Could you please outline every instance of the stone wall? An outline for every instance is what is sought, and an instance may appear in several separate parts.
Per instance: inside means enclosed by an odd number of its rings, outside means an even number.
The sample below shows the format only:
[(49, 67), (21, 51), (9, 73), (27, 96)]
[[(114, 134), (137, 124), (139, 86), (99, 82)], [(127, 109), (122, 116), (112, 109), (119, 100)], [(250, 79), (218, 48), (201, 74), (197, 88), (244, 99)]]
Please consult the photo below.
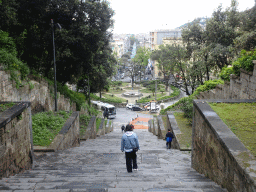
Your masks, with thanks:
[(75, 112), (72, 113), (72, 114), (66, 122), (58, 134), (54, 139), (50, 146), (47, 149), (47, 150), (56, 151), (70, 148), (80, 146), (79, 129), (80, 131), (79, 116), (79, 112), (77, 111)]
[(94, 139), (96, 138), (96, 116), (92, 116), (90, 120), (86, 130), (83, 136), (82, 134), (80, 137), (81, 140)]
[(164, 126), (163, 120), (161, 115), (159, 115), (158, 117), (157, 115), (158, 123), (158, 138), (161, 139), (165, 139), (165, 138), (167, 131)]
[(105, 129), (105, 133), (109, 133), (113, 131), (113, 121), (112, 121), (108, 119), (107, 122)]
[(197, 98), (200, 99), (256, 99), (256, 61), (254, 61), (254, 68), (253, 72), (248, 72), (242, 69), (240, 69), (241, 73), (240, 72), (240, 77), (234, 76), (236, 75), (231, 75), (230, 80), (230, 82), (225, 82), (225, 84), (223, 85), (217, 85), (215, 89), (208, 91), (203, 92), (198, 95)]
[(169, 129), (170, 129), (173, 134), (174, 138), (172, 141), (172, 145), (171, 148), (178, 149), (180, 149), (179, 141), (177, 137), (177, 135), (181, 134), (181, 132), (179, 128), (174, 115), (173, 112), (169, 111), (167, 113), (168, 120), (167, 121), (167, 125)]
[(98, 130), (97, 135), (97, 136), (104, 135), (105, 135), (105, 120), (103, 117), (101, 120), (101, 123)]
[(0, 120), (0, 178), (7, 177), (25, 170), (31, 168), (33, 161), (33, 151), (32, 128), (32, 124), (30, 102), (19, 102), (12, 107), (5, 111), (1, 113)]
[(206, 102), (228, 102), (232, 103), (237, 102), (237, 103), (246, 102), (256, 102), (256, 100), (194, 100), (193, 117), (192, 146), (192, 154), (191, 158), (192, 162), (192, 167), (197, 171), (205, 175), (229, 191), (241, 191), (252, 192), (256, 191), (256, 158), (246, 148), (236, 136), (210, 107)]
[[(51, 95), (48, 83), (45, 80), (41, 79), (40, 82), (35, 81), (31, 80), (31, 85), (33, 84), (33, 86), (31, 86), (28, 84), (24, 86), (17, 89), (15, 85), (15, 82), (10, 80), (10, 75), (4, 71), (3, 72), (0, 68), (0, 101), (16, 101), (20, 102), (23, 101), (27, 101), (31, 102), (31, 106), (32, 114), (36, 112), (43, 111), (53, 111), (55, 108), (55, 102), (53, 96), (52, 98), (53, 92)], [(58, 110), (71, 111), (76, 111), (76, 107), (75, 103), (70, 104), (70, 100), (66, 98), (65, 97), (59, 93), (57, 94), (58, 102)]]

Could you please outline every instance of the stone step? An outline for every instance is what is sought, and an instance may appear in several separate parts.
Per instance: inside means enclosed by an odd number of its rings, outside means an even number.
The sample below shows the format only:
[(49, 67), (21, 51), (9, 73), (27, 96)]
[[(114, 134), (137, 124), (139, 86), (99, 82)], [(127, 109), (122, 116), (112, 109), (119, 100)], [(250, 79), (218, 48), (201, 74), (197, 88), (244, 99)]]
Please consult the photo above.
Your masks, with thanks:
[(16, 175), (9, 178), (3, 178), (0, 182), (0, 190), (8, 192), (16, 192), (20, 191), (33, 192), (86, 192), (90, 191), (97, 192), (120, 192), (124, 191), (141, 192), (146, 191), (150, 192), (163, 191), (188, 191), (193, 192), (212, 191), (227, 191), (216, 184), (204, 176), (196, 172), (191, 166), (190, 152), (182, 152), (178, 150), (169, 150), (165, 149), (165, 141), (157, 139), (157, 137), (145, 130), (135, 130), (138, 136), (141, 150), (137, 154), (138, 166), (139, 170), (132, 173), (127, 173), (125, 162), (125, 155), (120, 150), (120, 143), (122, 134), (119, 129), (113, 132), (95, 139), (85, 141), (81, 143), (80, 147), (77, 147), (53, 153), (37, 153), (35, 160), (35, 168)]

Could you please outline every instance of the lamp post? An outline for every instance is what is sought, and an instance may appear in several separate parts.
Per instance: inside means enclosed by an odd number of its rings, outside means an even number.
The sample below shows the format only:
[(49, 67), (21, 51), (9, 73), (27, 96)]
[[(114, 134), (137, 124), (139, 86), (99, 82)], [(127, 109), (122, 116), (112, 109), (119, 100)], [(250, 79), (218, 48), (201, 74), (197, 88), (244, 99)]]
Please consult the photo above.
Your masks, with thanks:
[[(141, 84), (141, 79), (140, 82), (138, 89), (138, 93), (139, 99), (140, 101), (140, 92), (139, 92)], [(141, 73), (141, 71), (138, 72)]]
[(157, 101), (157, 95), (156, 97), (157, 91), (157, 78), (155, 78), (155, 101)]
[(54, 93), (55, 97), (55, 111), (57, 111), (57, 91), (56, 76), (56, 69), (55, 54), (55, 49), (54, 34), (54, 23), (52, 18), (51, 21), (52, 29), (53, 45), (53, 53), (54, 69), (54, 89), (55, 95)]
[[(55, 111), (59, 110), (57, 108), (57, 91), (56, 76), (56, 68), (55, 53), (55, 49), (54, 34), (54, 22), (52, 18), (51, 21), (52, 30), (53, 44), (53, 53), (54, 69), (54, 87), (55, 91), (54, 89), (55, 95)], [(58, 26), (61, 30), (61, 25), (60, 27), (59, 23), (57, 23)]]

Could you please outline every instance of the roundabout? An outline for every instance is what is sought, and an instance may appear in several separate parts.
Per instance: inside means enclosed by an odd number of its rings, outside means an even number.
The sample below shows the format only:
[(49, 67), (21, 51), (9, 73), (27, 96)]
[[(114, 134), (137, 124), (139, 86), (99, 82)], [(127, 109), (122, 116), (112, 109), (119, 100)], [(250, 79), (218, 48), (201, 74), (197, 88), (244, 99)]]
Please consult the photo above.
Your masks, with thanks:
[(134, 92), (126, 92), (121, 94), (123, 95), (121, 96), (126, 97), (141, 97), (144, 95), (142, 93)]

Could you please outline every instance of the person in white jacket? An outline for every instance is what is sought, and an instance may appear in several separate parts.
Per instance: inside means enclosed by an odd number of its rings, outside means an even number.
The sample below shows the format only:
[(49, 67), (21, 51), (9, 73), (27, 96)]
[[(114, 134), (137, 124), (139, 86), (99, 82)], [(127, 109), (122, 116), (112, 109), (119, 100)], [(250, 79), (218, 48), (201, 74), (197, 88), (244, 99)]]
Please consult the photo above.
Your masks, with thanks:
[(126, 166), (127, 170), (129, 173), (133, 171), (131, 170), (136, 170), (137, 172), (138, 168), (137, 163), (137, 159), (136, 150), (133, 149), (136, 148), (137, 148), (138, 151), (140, 149), (137, 135), (133, 131), (133, 130), (132, 126), (128, 124), (127, 126), (126, 124), (126, 131), (123, 135), (121, 141), (121, 150), (122, 152), (125, 151), (126, 162)]

